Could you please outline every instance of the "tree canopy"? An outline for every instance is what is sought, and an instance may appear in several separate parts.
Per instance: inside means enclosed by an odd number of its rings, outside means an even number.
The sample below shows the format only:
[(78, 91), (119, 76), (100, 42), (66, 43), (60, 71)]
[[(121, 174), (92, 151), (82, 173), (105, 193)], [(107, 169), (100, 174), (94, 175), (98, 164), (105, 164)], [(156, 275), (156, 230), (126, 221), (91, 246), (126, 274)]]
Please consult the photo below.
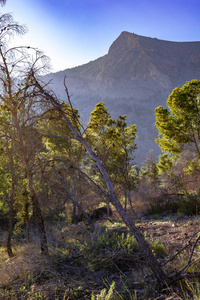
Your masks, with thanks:
[(181, 153), (184, 149), (188, 148), (196, 157), (200, 158), (200, 81), (196, 80), (192, 80), (191, 82), (187, 82), (182, 88), (176, 87), (168, 97), (167, 103), (168, 109), (160, 106), (155, 110), (156, 123), (155, 124), (158, 130), (159, 134), (158, 138), (156, 141), (159, 145), (162, 150), (171, 153), (177, 154)]

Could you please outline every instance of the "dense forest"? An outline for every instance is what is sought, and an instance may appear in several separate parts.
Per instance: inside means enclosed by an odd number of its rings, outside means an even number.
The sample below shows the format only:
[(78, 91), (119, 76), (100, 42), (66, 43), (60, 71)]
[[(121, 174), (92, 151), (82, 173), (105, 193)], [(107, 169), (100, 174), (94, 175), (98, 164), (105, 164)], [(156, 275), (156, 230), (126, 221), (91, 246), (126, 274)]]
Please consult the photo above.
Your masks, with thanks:
[[(200, 81), (196, 80), (187, 83), (181, 88), (174, 89), (166, 102), (168, 108), (158, 107), (155, 112), (156, 123), (159, 135), (156, 141), (163, 151), (163, 155), (156, 159), (151, 152), (140, 168), (134, 161), (134, 152), (137, 146), (135, 142), (138, 127), (134, 124), (127, 127), (126, 116), (121, 116), (116, 120), (112, 119), (104, 103), (100, 102), (96, 104), (86, 128), (81, 124), (80, 112), (71, 104), (66, 78), (63, 78), (63, 85), (68, 101), (60, 100), (47, 83), (42, 80), (42, 76), (48, 72), (48, 58), (36, 48), (28, 47), (9, 48), (7, 41), (12, 34), (25, 34), (26, 28), (17, 24), (9, 13), (0, 16), (0, 161), (0, 247), (1, 257), (0, 280), (0, 298), (7, 299), (167, 299), (199, 299), (200, 257), (199, 232), (200, 192), (199, 188), (200, 128)], [(177, 231), (182, 238), (173, 238)]]

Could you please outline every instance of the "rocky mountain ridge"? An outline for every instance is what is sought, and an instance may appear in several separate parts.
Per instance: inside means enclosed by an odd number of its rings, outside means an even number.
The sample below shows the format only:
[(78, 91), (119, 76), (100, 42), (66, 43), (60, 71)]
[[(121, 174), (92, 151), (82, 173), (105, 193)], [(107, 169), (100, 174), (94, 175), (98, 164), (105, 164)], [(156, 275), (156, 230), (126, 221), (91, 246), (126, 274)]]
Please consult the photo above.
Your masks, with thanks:
[(128, 124), (136, 124), (138, 128), (138, 138), (136, 142), (138, 146), (138, 150), (136, 150), (136, 162), (140, 163), (144, 160), (150, 149), (154, 150), (156, 156), (161, 152), (154, 141), (157, 136), (157, 132), (155, 126), (154, 109), (160, 105), (166, 106), (167, 97), (176, 86), (181, 86), (187, 81), (194, 79), (200, 79), (200, 42), (173, 42), (142, 36), (127, 32), (122, 32), (118, 38), (112, 43), (107, 54), (95, 60), (81, 66), (54, 73), (48, 74), (48, 79), (53, 79), (53, 84), (52, 89), (62, 98), (66, 97), (64, 92), (63, 79), (67, 75), (67, 84), (71, 95), (71, 99), (75, 106), (80, 112), (84, 123), (87, 124), (91, 112), (99, 101), (103, 101), (114, 119), (121, 115), (127, 115)]

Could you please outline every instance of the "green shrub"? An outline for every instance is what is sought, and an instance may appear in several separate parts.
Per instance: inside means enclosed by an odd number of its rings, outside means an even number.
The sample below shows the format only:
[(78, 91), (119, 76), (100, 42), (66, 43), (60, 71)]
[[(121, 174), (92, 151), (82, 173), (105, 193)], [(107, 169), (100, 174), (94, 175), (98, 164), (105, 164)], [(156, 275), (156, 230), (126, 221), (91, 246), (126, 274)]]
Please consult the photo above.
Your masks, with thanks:
[(82, 286), (78, 286), (77, 288), (70, 291), (71, 300), (72, 299), (82, 299), (82, 298), (84, 295), (84, 291)]
[[(83, 244), (78, 243), (77, 245), (81, 251), (84, 257), (86, 264), (90, 266), (90, 268), (95, 269), (104, 267), (109, 269), (116, 268), (116, 265), (122, 269), (127, 267), (127, 263), (132, 265), (133, 261), (133, 254), (138, 253), (139, 249), (138, 243), (134, 237), (129, 234), (125, 235), (124, 233), (120, 234), (116, 233), (109, 233), (107, 232), (92, 239), (85, 240)], [(125, 255), (126, 259), (126, 264), (123, 259)]]
[(162, 203), (156, 199), (154, 200), (156, 201), (152, 201), (147, 209), (145, 213), (145, 215), (153, 215), (162, 213), (169, 210), (173, 212), (177, 212), (177, 211), (179, 207), (179, 201), (175, 202), (175, 201), (168, 200), (167, 202), (163, 203)]
[(165, 247), (162, 243), (158, 243), (156, 242), (154, 243), (153, 243), (152, 247), (154, 252), (156, 256), (161, 257), (165, 257), (169, 255), (167, 253)]
[(200, 195), (199, 193), (197, 194), (186, 194), (181, 201), (180, 200), (178, 212), (185, 215), (193, 215), (200, 214)]
[(109, 300), (113, 299), (114, 300), (114, 292), (115, 282), (112, 282), (112, 283), (108, 291), (108, 293), (106, 289), (101, 290), (100, 294), (96, 295), (96, 298), (92, 293), (91, 300)]
[(157, 220), (161, 218), (159, 214), (155, 214), (154, 216), (154, 220)]
[(127, 253), (129, 254), (132, 252), (133, 252), (139, 248), (135, 238), (128, 233), (125, 237), (124, 233), (121, 234), (115, 233), (111, 236), (108, 236), (110, 235), (106, 233), (99, 237), (99, 238), (96, 244), (96, 248), (100, 250), (105, 249), (111, 249), (115, 251), (119, 251), (122, 250)]

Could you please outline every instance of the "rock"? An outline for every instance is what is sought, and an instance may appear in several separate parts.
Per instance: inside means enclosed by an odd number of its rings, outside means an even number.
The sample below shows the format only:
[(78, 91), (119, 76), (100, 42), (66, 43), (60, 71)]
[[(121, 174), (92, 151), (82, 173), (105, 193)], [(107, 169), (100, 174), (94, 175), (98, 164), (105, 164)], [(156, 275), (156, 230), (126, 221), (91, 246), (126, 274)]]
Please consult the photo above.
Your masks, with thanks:
[[(90, 215), (91, 220), (99, 220), (99, 219), (107, 217), (107, 207), (105, 206), (103, 207), (101, 207), (94, 210)], [(111, 208), (109, 208), (109, 216), (112, 216), (113, 214)]]

